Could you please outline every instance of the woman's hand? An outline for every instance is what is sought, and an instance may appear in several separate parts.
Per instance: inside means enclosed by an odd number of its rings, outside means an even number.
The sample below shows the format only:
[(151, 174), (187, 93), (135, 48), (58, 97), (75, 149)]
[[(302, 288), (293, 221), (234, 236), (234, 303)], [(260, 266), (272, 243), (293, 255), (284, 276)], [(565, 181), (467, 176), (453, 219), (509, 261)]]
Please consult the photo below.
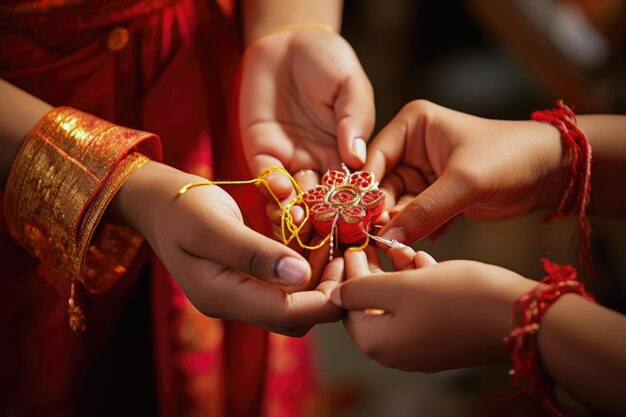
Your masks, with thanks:
[(193, 188), (181, 195), (176, 194), (184, 184), (200, 179), (162, 164), (151, 162), (134, 173), (114, 199), (113, 205), (116, 215), (144, 235), (156, 253), (196, 308), (204, 314), (213, 317), (244, 321), (275, 332), (291, 335), (304, 335), (313, 324), (335, 321), (341, 317), (341, 311), (328, 300), (329, 292), (342, 276), (332, 272), (343, 265), (338, 261), (329, 266), (319, 282), (311, 282), (311, 268), (303, 258), (291, 249), (252, 230), (245, 226), (239, 209), (233, 199), (218, 186), (205, 186)]
[[(244, 53), (241, 71), (241, 88), (239, 105), (241, 134), (246, 157), (253, 175), (257, 175), (266, 168), (274, 166), (284, 167), (291, 173), (308, 170), (295, 176), (305, 191), (317, 184), (321, 175), (329, 168), (339, 168), (342, 161), (352, 168), (360, 168), (366, 159), (366, 142), (370, 137), (374, 124), (374, 107), (372, 87), (351, 46), (338, 33), (313, 27), (271, 33), (253, 42)], [(291, 183), (281, 175), (270, 175), (270, 183), (274, 192), (283, 200), (294, 195)]]
[(397, 200), (397, 205), (391, 212), (393, 219), (381, 232), (382, 236), (405, 243), (421, 239), (458, 214), (474, 219), (486, 220), (503, 218), (526, 213), (536, 208), (556, 207), (565, 189), (568, 165), (564, 158), (558, 131), (550, 125), (533, 121), (507, 121), (486, 119), (454, 111), (423, 100), (408, 103), (375, 138), (368, 149), (368, 159), (364, 169), (372, 170), (378, 178), (384, 177), (381, 186), (389, 191), (389, 201)]
[(410, 371), (433, 372), (482, 364), (507, 359), (502, 339), (509, 333), (512, 304), (519, 295), (535, 287), (537, 283), (503, 268), (471, 261), (448, 261), (437, 264), (430, 256), (422, 252), (410, 256), (411, 248), (404, 248), (400, 254), (390, 254), (396, 268), (401, 265), (404, 271), (385, 273), (368, 264), (368, 257), (362, 252), (348, 252), (344, 255), (347, 281), (334, 290), (330, 296), (334, 303), (348, 310), (344, 325), (361, 350), (369, 357), (386, 366)]

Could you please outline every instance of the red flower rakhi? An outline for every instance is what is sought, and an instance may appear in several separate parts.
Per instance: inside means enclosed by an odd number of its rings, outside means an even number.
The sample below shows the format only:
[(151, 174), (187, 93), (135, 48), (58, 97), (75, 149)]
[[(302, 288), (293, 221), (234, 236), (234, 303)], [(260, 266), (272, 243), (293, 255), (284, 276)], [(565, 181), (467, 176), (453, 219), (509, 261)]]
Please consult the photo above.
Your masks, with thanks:
[(358, 171), (351, 173), (344, 165), (344, 171), (330, 170), (325, 173), (321, 180), (321, 184), (303, 194), (302, 199), (309, 208), (312, 223), (317, 233), (324, 238), (336, 231), (338, 243), (352, 244), (360, 241), (368, 235), (372, 225), (384, 210), (385, 196), (378, 188), (378, 183), (374, 181), (373, 173), (366, 171)]

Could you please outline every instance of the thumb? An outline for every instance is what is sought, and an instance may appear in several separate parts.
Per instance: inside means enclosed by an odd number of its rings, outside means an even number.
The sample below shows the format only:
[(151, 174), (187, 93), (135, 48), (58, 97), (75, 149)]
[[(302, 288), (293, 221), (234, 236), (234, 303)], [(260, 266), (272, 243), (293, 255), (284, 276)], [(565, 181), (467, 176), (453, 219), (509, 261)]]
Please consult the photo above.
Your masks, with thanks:
[(448, 220), (467, 209), (470, 204), (471, 193), (469, 186), (452, 174), (446, 172), (404, 207), (379, 233), (381, 237), (407, 244), (414, 242), (428, 235)]
[(237, 219), (223, 215), (218, 217), (209, 233), (212, 238), (210, 242), (205, 242), (203, 251), (199, 256), (274, 284), (294, 286), (298, 286), (308, 282), (311, 276), (311, 269), (309, 263), (296, 252), (283, 244), (267, 237), (247, 227)]
[(330, 298), (334, 304), (347, 310), (356, 310), (379, 309), (392, 313), (395, 300), (397, 300), (397, 295), (394, 284), (388, 275), (393, 273), (383, 273), (381, 274), (376, 274), (346, 281), (341, 284), (332, 290)]
[(337, 137), (339, 154), (343, 162), (353, 169), (360, 169), (364, 164), (367, 157), (367, 143), (373, 131), (375, 120), (374, 96), (373, 89), (365, 73), (361, 69), (358, 73), (350, 76), (341, 88), (335, 102), (335, 113), (337, 121)]

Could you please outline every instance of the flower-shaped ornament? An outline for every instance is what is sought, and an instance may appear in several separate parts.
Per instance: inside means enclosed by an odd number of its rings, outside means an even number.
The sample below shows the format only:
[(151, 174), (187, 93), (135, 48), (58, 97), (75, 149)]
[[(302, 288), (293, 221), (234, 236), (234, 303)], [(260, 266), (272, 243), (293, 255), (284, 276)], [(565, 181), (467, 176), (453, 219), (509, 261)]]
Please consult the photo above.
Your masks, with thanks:
[(312, 223), (316, 231), (320, 236), (325, 237), (333, 233), (336, 227), (337, 239), (339, 243), (351, 244), (361, 241), (371, 229), (371, 227), (381, 214), (384, 208), (385, 196), (378, 188), (378, 183), (374, 181), (374, 173), (367, 171), (357, 171), (351, 174), (344, 165), (344, 171), (330, 170), (325, 173), (321, 180), (321, 184), (303, 194), (303, 200), (309, 208)]

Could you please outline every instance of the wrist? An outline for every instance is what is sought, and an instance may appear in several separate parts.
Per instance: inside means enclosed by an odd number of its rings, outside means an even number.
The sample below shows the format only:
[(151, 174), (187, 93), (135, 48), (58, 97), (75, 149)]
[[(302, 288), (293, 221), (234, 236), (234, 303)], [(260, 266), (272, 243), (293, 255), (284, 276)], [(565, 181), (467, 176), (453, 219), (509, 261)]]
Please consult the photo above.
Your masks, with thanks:
[(547, 275), (541, 280), (539, 285), (531, 290), (522, 294), (514, 303), (512, 317), (515, 327), (504, 340), (504, 345), (511, 353), (511, 358), (513, 366), (512, 374), (516, 384), (520, 385), (520, 392), (536, 393), (543, 404), (554, 415), (561, 415), (562, 411), (555, 394), (555, 383), (547, 374), (542, 366), (539, 348), (538, 335), (544, 324), (543, 319), (557, 301), (565, 295), (571, 293), (580, 295), (590, 301), (595, 302), (594, 297), (587, 293), (582, 283), (577, 280), (577, 272), (572, 266), (553, 263), (546, 259), (542, 259)]
[(244, 43), (246, 47), (262, 37), (271, 33), (283, 30), (296, 30), (297, 27), (312, 24), (326, 25), (336, 31), (340, 30), (342, 11), (342, 1), (334, 0), (298, 1), (293, 0), (286, 2), (279, 0), (245, 0), (243, 6)]
[(539, 194), (537, 202), (536, 209), (543, 210), (556, 210), (567, 187), (570, 173), (571, 156), (562, 143), (560, 132), (552, 124), (533, 121), (528, 121), (526, 122), (533, 125), (531, 134), (541, 139), (540, 144), (545, 150), (544, 154), (544, 170), (539, 188)]
[(168, 219), (160, 213), (168, 208), (176, 197), (178, 189), (187, 183), (204, 179), (184, 172), (164, 164), (154, 161), (149, 161), (142, 167), (134, 172), (122, 187), (113, 200), (107, 212), (108, 219), (117, 223), (131, 227), (151, 241), (154, 234), (153, 226), (163, 219)]
[(252, 38), (245, 45), (246, 50), (258, 43), (262, 42), (262, 41), (274, 36), (283, 35), (286, 39), (290, 36), (298, 32), (305, 31), (318, 31), (330, 33), (338, 33), (333, 26), (324, 23), (310, 22), (304, 22), (306, 23), (295, 24), (276, 27), (256, 35)]
[(537, 281), (527, 278), (505, 269), (501, 269), (499, 279), (492, 281), (495, 294), (492, 314), (494, 318), (495, 327), (493, 327), (492, 338), (497, 356), (499, 362), (506, 362), (510, 360), (510, 354), (503, 345), (502, 341), (513, 330), (515, 326), (511, 318), (511, 312), (516, 301), (521, 295), (529, 292), (536, 288), (539, 284)]

